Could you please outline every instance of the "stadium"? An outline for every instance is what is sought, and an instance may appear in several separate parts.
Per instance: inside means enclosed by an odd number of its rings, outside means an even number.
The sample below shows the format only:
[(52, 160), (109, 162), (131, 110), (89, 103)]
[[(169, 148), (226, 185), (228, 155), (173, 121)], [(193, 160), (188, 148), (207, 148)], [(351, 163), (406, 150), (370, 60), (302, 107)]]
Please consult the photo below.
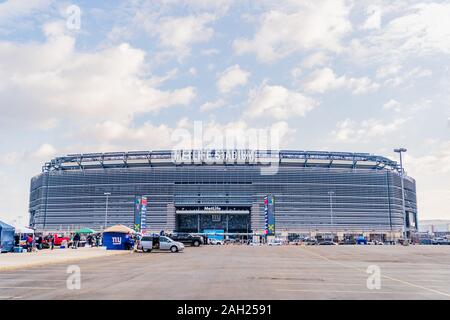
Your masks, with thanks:
[[(102, 230), (107, 226), (122, 224), (149, 232), (178, 232), (209, 233), (213, 230), (232, 236), (257, 236), (272, 235), (291, 238), (299, 235), (345, 237), (362, 234), (372, 239), (395, 240), (405, 235), (409, 236), (417, 231), (417, 208), (415, 180), (403, 174), (404, 202), (402, 195), (402, 170), (396, 162), (384, 157), (365, 153), (294, 151), (218, 150), (168, 150), (83, 154), (75, 154), (55, 158), (43, 166), (41, 173), (31, 179), (29, 212), (31, 226), (41, 231), (65, 232), (81, 227), (89, 227), (95, 230)], [(268, 211), (267, 198), (271, 205)]]

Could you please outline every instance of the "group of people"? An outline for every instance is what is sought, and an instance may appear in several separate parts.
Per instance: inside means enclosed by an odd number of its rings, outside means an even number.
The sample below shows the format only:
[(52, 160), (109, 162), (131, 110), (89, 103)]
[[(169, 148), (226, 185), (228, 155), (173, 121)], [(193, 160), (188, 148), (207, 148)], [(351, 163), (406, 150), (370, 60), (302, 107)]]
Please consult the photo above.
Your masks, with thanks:
[(58, 237), (58, 235), (49, 233), (50, 234), (44, 235), (35, 234), (15, 235), (15, 246), (17, 247), (21, 246), (28, 252), (36, 252), (36, 251), (48, 248), (48, 249), (53, 250), (57, 239), (59, 240), (58, 245), (62, 245), (67, 248), (70, 247), (74, 249), (78, 248), (83, 240), (89, 247), (100, 246), (102, 245), (102, 238), (101, 234), (90, 234), (84, 237), (78, 233), (71, 234), (70, 237)]
[[(27, 234), (22, 237), (25, 243), (25, 247), (24, 247), (27, 251), (28, 252), (32, 252), (38, 250), (40, 250), (44, 248), (44, 246), (53, 250), (54, 248), (54, 236), (51, 234), (44, 236), (37, 236), (33, 234)], [(21, 245), (21, 239), (20, 235), (15, 235), (15, 246), (17, 247)]]

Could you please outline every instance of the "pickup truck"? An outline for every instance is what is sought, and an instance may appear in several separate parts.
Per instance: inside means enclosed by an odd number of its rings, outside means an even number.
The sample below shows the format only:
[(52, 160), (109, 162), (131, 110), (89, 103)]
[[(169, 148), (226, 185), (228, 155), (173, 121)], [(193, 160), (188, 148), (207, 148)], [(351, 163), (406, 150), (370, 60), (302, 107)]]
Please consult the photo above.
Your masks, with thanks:
[(175, 234), (171, 235), (171, 239), (177, 242), (180, 242), (184, 244), (189, 245), (196, 247), (199, 247), (202, 243), (203, 245), (203, 237), (199, 236), (196, 236), (189, 233), (173, 233)]

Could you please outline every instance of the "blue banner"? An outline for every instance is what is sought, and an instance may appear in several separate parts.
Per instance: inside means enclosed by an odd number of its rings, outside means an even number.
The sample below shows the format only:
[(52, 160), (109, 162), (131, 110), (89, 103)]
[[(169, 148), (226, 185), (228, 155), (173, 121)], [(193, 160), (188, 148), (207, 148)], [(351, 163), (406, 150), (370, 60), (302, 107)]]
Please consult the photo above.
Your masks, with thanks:
[(274, 199), (273, 195), (269, 195), (265, 197), (264, 198), (264, 205), (265, 227), (265, 234), (269, 236), (274, 236), (275, 234), (275, 206)]
[(147, 197), (143, 196), (136, 196), (135, 198), (134, 213), (134, 230), (137, 232), (141, 232), (141, 231), (146, 229), (146, 223), (147, 201)]

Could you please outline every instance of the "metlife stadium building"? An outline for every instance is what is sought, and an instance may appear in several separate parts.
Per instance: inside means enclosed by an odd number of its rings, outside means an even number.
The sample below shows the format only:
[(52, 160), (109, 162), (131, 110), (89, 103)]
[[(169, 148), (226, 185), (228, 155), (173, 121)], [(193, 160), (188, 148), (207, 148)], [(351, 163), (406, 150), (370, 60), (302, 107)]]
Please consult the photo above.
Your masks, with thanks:
[(275, 235), (279, 236), (332, 234), (340, 238), (360, 234), (387, 239), (401, 238), (403, 233), (409, 235), (417, 231), (417, 209), (415, 180), (403, 174), (404, 190), (404, 200), (402, 196), (402, 173), (397, 163), (384, 157), (362, 153), (292, 151), (214, 150), (177, 151), (159, 151), (76, 154), (55, 158), (43, 166), (42, 173), (32, 178), (30, 194), (30, 225), (41, 231), (69, 231), (79, 227), (88, 227), (98, 230), (114, 224), (123, 224), (132, 227), (135, 223), (136, 199), (146, 199), (146, 214), (140, 216), (142, 228), (148, 232), (172, 231), (199, 233), (220, 230), (224, 233), (238, 235), (264, 235), (267, 231), (267, 196), (274, 202), (272, 222)]

